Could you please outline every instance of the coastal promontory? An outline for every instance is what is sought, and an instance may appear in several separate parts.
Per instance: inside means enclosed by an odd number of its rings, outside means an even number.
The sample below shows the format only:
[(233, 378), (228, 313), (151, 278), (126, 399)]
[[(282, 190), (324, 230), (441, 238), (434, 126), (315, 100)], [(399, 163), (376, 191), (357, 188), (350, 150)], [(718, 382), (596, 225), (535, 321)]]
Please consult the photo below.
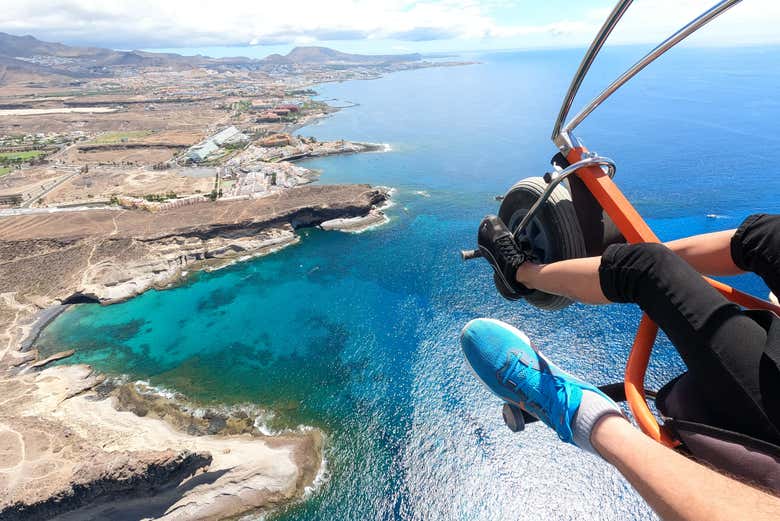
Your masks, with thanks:
[(388, 198), (387, 190), (363, 185), (305, 185), (255, 199), (220, 200), (163, 209), (86, 209), (12, 216), (0, 219), (0, 279), (4, 281), (0, 304), (0, 486), (5, 491), (0, 502), (0, 519), (44, 519), (74, 511), (72, 519), (109, 518), (121, 502), (123, 515), (169, 519), (219, 519), (301, 498), (321, 468), (322, 434), (315, 429), (269, 437), (256, 432), (249, 423), (230, 423), (214, 435), (182, 433), (147, 404), (118, 411), (117, 392), (100, 388), (104, 378), (85, 365), (52, 366), (36, 361), (35, 334), (64, 303), (92, 301), (106, 303), (129, 298), (147, 289), (175, 284), (188, 271), (217, 267), (297, 242), (295, 229), (333, 222), (362, 220), (368, 226), (382, 218), (379, 208)]

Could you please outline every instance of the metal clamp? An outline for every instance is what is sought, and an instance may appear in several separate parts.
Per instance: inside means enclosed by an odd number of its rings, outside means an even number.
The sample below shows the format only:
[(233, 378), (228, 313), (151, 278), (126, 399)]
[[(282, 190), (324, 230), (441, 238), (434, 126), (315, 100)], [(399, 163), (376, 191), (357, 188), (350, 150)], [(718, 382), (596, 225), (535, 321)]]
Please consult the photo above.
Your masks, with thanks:
[(596, 156), (587, 158), (570, 165), (553, 176), (546, 189), (539, 198), (529, 210), (513, 233), (517, 234), (518, 232), (523, 230), (534, 217), (540, 208), (549, 198), (554, 190), (561, 182), (581, 168), (592, 166), (607, 167), (607, 175), (613, 179), (616, 172), (616, 164), (610, 159)]

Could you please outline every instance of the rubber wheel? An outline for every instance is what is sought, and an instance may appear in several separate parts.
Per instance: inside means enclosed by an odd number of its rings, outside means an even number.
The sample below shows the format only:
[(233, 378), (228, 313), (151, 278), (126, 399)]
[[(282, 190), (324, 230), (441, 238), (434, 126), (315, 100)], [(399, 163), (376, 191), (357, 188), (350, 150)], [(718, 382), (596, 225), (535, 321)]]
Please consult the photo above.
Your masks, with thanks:
[(525, 419), (522, 410), (512, 404), (504, 403), (502, 410), (502, 415), (506, 426), (513, 432), (522, 432), (525, 428)]
[[(522, 180), (514, 185), (506, 194), (499, 209), (499, 216), (515, 235), (516, 240), (523, 250), (530, 253), (535, 262), (547, 263), (586, 256), (585, 243), (568, 189), (562, 183), (556, 187), (549, 198), (521, 234), (516, 229), (523, 218), (548, 186), (542, 177), (530, 177)], [(539, 291), (535, 291), (525, 297), (528, 302), (539, 308), (547, 310), (558, 310), (564, 308), (573, 302), (568, 298)]]

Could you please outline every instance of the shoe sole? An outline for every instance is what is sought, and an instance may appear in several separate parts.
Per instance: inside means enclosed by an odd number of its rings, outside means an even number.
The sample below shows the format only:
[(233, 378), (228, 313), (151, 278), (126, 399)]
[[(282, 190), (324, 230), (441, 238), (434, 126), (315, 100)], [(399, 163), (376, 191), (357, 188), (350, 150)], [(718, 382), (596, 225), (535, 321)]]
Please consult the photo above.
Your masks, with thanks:
[(480, 253), (481, 251), (483, 257), (491, 259), (493, 261), (488, 261), (494, 272), (500, 279), (503, 286), (503, 292), (501, 288), (497, 288), (502, 296), (508, 300), (516, 301), (522, 298), (520, 294), (512, 290), (510, 285), (501, 271), (497, 267), (498, 261), (486, 247), (478, 246)]

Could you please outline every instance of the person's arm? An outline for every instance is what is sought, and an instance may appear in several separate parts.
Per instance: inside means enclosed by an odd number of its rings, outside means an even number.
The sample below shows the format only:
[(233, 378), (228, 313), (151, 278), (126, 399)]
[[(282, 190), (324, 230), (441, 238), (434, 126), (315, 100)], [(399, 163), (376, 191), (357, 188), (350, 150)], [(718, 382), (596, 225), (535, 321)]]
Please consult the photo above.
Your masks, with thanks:
[(605, 417), (594, 427), (590, 439), (593, 446), (605, 460), (615, 466), (664, 521), (732, 521), (736, 520), (767, 521), (780, 519), (780, 499), (715, 472), (650, 439), (632, 426), (623, 417), (612, 415)]
[[(603, 294), (600, 284), (598, 271), (601, 263), (601, 257), (592, 257), (565, 260), (548, 264), (534, 264), (528, 261), (519, 267), (516, 274), (517, 281), (529, 288), (567, 297), (577, 301), (592, 304), (605, 304), (610, 302)], [(680, 239), (665, 243), (667, 247), (682, 258), (700, 273), (711, 275), (733, 275), (744, 273), (733, 262), (730, 249), (730, 242), (736, 230), (727, 230)]]
[(731, 254), (730, 243), (736, 231), (735, 229), (693, 236), (664, 243), (666, 246), (696, 269), (699, 273), (716, 276), (736, 275), (744, 272), (734, 264)]

